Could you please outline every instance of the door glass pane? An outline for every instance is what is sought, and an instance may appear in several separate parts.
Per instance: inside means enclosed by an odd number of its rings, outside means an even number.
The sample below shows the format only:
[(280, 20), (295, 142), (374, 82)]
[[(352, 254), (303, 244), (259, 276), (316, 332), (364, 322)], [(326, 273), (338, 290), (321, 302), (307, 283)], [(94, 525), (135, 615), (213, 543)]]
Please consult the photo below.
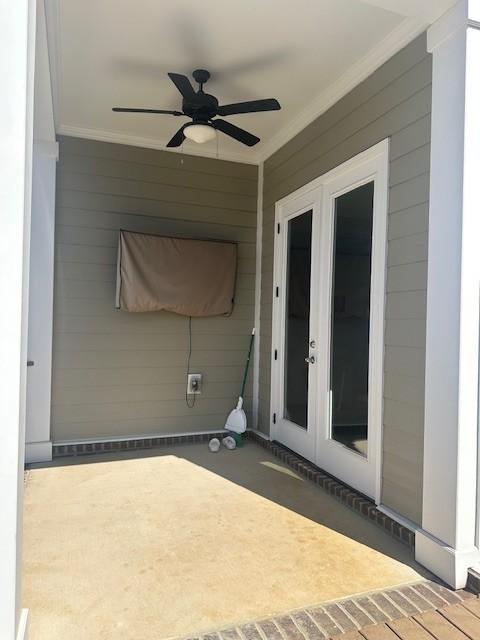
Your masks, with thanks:
[(310, 307), (311, 249), (312, 225), (312, 211), (308, 211), (288, 221), (287, 238), (286, 308), (285, 327), (285, 339), (284, 418), (289, 420), (306, 429), (308, 412), (308, 366), (305, 359), (308, 355)]
[(333, 251), (333, 273), (330, 380), (332, 408), (331, 438), (366, 457), (368, 442), (368, 389), (370, 302), (374, 183), (370, 182), (338, 197), (335, 202), (335, 231)]

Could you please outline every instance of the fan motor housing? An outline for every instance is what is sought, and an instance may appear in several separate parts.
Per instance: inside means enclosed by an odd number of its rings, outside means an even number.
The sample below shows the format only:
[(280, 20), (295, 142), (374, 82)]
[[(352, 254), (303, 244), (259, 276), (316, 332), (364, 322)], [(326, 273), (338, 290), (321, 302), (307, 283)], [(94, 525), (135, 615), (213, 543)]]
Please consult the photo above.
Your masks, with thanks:
[(184, 114), (190, 117), (195, 121), (208, 121), (217, 115), (218, 107), (218, 101), (214, 96), (207, 94), (200, 90), (200, 91), (191, 98), (183, 100), (182, 106)]

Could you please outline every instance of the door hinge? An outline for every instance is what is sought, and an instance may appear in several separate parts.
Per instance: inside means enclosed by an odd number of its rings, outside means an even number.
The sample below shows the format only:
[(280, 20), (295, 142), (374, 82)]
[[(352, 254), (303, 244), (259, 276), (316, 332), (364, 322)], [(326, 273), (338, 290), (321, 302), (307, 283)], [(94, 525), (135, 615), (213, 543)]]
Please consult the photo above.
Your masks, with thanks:
[(277, 234), (280, 234), (280, 223), (277, 223)]
[(278, 299), (279, 296), (279, 287), (277, 286), (275, 290), (275, 294)]
[(276, 413), (274, 413), (273, 416), (273, 424), (276, 424)]
[(277, 349), (275, 349), (274, 352), (274, 359), (277, 360), (278, 354)]

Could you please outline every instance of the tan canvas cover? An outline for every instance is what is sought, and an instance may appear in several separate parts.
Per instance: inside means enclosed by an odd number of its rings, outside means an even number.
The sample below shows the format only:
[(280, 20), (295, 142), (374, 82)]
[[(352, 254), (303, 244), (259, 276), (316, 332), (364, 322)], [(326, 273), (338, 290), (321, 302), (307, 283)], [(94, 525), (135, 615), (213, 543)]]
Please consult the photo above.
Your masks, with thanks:
[(124, 231), (120, 231), (117, 273), (117, 308), (132, 312), (147, 312), (165, 310), (184, 315), (193, 317), (227, 315), (232, 313), (236, 274), (237, 246), (233, 243), (176, 238)]

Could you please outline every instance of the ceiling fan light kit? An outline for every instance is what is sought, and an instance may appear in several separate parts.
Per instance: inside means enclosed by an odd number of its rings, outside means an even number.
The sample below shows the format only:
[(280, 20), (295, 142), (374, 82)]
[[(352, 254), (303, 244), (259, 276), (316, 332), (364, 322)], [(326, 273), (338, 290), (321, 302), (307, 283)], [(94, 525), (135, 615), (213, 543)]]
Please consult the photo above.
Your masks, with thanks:
[(210, 73), (206, 70), (198, 69), (192, 73), (194, 79), (199, 84), (199, 88), (196, 92), (187, 76), (180, 74), (172, 73), (168, 74), (182, 96), (182, 111), (134, 108), (115, 107), (111, 110), (116, 112), (137, 113), (164, 114), (191, 118), (191, 122), (184, 124), (166, 145), (168, 147), (180, 147), (186, 138), (199, 143), (204, 143), (214, 139), (217, 131), (221, 132), (248, 146), (253, 146), (260, 141), (258, 137), (239, 127), (217, 117), (266, 111), (280, 110), (281, 106), (275, 98), (249, 101), (220, 106), (216, 97), (204, 92), (203, 87), (210, 77)]
[(201, 144), (213, 140), (216, 136), (216, 131), (212, 125), (210, 124), (193, 123), (185, 126), (183, 133), (184, 132), (185, 137), (195, 142)]

